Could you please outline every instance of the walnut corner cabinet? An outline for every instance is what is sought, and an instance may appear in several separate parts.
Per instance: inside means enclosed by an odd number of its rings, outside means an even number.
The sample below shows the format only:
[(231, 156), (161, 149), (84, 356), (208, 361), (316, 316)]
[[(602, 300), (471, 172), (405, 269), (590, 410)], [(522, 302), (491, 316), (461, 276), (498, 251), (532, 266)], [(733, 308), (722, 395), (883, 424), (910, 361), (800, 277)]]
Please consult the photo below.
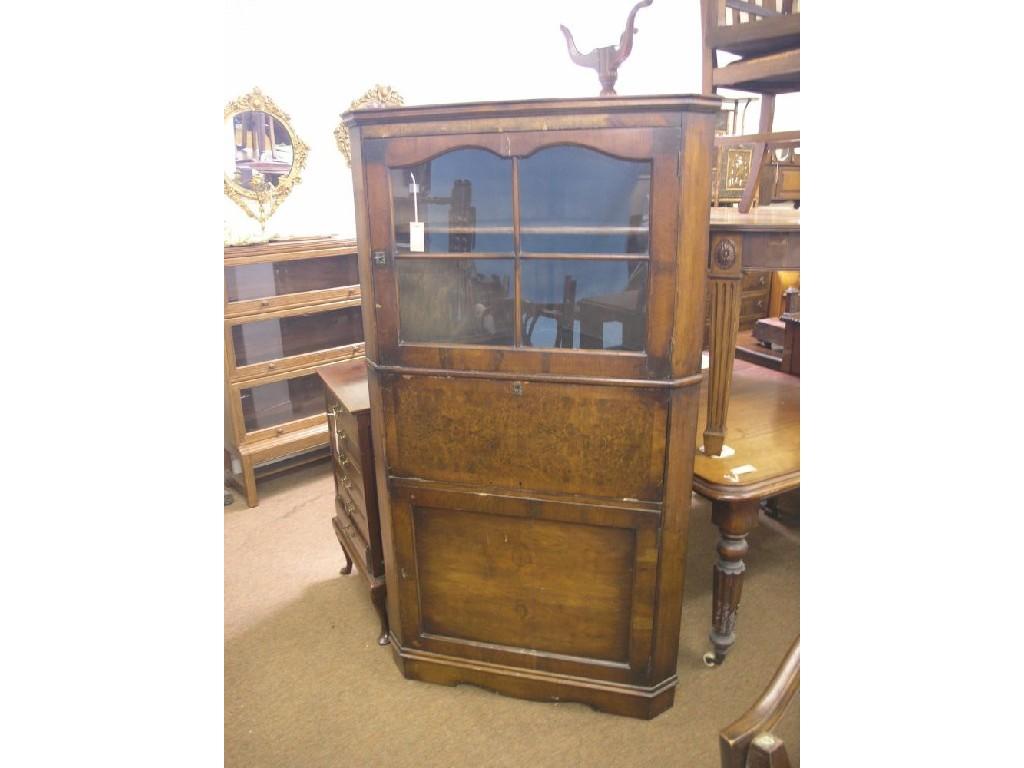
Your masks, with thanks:
[(363, 317), (391, 647), (404, 677), (448, 685), (469, 683), (528, 700), (580, 702), (608, 712), (651, 719), (674, 703), (687, 528), (696, 440), (713, 132), (721, 99), (702, 96), (653, 96), (530, 101), (358, 110), (342, 116), (351, 133)]

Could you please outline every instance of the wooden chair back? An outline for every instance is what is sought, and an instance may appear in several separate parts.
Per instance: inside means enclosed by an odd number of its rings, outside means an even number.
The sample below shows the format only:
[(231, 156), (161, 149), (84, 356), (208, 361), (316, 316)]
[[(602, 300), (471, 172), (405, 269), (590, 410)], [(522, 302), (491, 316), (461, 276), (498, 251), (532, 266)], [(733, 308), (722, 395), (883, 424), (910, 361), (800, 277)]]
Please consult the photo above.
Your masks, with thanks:
[(761, 696), (742, 717), (722, 730), (719, 737), (722, 768), (768, 768), (788, 768), (789, 763), (783, 742), (771, 734), (771, 730), (777, 725), (799, 688), (800, 670), (800, 640), (797, 636), (771, 681)]

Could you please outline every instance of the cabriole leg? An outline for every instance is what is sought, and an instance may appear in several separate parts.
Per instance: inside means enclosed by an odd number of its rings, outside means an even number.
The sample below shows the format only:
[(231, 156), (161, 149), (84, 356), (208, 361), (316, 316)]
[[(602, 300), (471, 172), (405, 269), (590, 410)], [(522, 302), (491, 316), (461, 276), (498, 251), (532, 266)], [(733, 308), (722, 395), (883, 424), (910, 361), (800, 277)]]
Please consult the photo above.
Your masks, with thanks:
[(378, 644), (382, 646), (389, 644), (389, 627), (386, 603), (386, 586), (382, 584), (371, 589), (371, 597), (373, 604), (379, 615), (381, 626), (381, 633), (378, 639)]

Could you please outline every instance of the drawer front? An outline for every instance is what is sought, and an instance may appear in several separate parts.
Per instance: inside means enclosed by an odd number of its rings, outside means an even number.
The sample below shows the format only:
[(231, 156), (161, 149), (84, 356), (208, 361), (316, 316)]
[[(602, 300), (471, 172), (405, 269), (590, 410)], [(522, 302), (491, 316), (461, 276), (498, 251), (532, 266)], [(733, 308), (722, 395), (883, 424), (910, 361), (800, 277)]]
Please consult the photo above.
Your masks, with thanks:
[(465, 378), (386, 374), (382, 376), (389, 472), (396, 476), (526, 490), (657, 501), (662, 499), (668, 395), (665, 390), (645, 387), (621, 387)]
[(772, 273), (768, 271), (749, 270), (742, 273), (742, 292), (768, 291), (771, 284), (771, 277)]
[(339, 512), (354, 525), (359, 532), (364, 544), (368, 544), (370, 537), (365, 506), (365, 502), (360, 495), (351, 493), (342, 486), (337, 488), (336, 506)]
[(767, 293), (741, 297), (740, 316), (742, 318), (754, 317), (759, 318), (767, 316), (769, 297)]
[(334, 410), (335, 432), (334, 438), (335, 443), (334, 456), (339, 467), (343, 468), (351, 474), (360, 474), (363, 467), (362, 448), (360, 444), (358, 422), (339, 402)]
[(365, 498), (365, 483), (362, 472), (358, 468), (354, 468), (349, 464), (343, 465), (335, 459), (334, 466), (334, 470), (336, 482), (339, 488), (344, 488), (359, 503), (366, 509)]
[(772, 270), (788, 270), (799, 269), (799, 232), (764, 232), (748, 233), (744, 235), (742, 256), (744, 266)]

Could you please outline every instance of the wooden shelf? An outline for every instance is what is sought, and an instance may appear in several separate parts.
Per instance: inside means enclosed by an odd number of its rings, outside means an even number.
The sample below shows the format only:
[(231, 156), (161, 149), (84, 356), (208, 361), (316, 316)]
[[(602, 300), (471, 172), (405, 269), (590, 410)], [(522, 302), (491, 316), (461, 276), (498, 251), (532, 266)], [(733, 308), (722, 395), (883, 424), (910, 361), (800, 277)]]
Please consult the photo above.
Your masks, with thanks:
[[(592, 235), (649, 234), (649, 227), (619, 226), (602, 226), (598, 227), (563, 225), (549, 225), (545, 226), (525, 226), (520, 228), (520, 234), (577, 234)], [(512, 234), (515, 230), (510, 226), (499, 226), (455, 227), (441, 225), (428, 227), (425, 234)], [(399, 231), (403, 234), (407, 234), (407, 229), (403, 227)]]

